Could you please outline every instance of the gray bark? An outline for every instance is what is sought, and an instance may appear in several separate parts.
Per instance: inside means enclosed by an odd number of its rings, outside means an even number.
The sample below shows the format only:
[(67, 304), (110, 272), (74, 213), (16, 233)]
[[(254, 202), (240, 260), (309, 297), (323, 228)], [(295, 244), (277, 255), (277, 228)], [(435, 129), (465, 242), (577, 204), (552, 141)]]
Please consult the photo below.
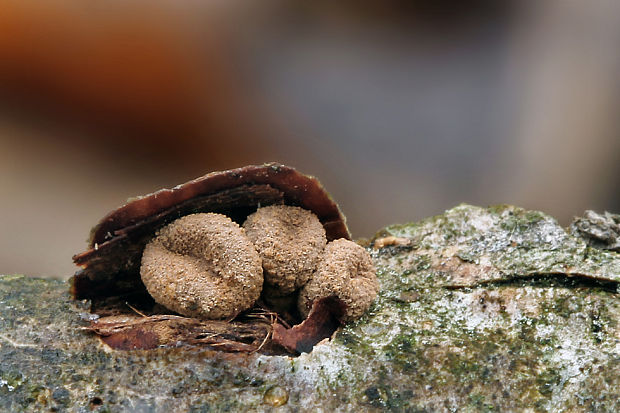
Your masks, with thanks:
[(8, 411), (198, 411), (524, 411), (620, 411), (620, 254), (588, 244), (575, 230), (570, 234), (545, 214), (507, 206), (486, 209), (463, 205), (421, 222), (389, 227), (380, 232), (370, 247), (381, 285), (379, 297), (365, 317), (340, 329), (331, 340), (320, 343), (309, 353), (296, 357), (230, 353), (186, 347), (128, 351), (111, 350), (86, 328), (89, 303), (71, 300), (66, 282), (17, 276), (0, 276), (0, 411)]

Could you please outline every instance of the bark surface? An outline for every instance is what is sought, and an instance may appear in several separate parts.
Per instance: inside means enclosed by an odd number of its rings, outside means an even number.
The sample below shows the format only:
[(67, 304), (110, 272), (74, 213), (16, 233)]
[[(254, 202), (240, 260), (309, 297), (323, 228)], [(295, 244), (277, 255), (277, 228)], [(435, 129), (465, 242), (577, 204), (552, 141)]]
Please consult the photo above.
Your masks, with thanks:
[(368, 314), (338, 330), (333, 339), (322, 343), (298, 357), (227, 353), (187, 346), (129, 351), (111, 350), (86, 328), (89, 318), (89, 302), (71, 300), (66, 282), (11, 275), (0, 276), (0, 411), (154, 411), (398, 411), (620, 411), (620, 253), (595, 246), (576, 231), (568, 232), (547, 215), (510, 206), (486, 208), (463, 205), (418, 223), (392, 226), (380, 231), (369, 246), (382, 288)]

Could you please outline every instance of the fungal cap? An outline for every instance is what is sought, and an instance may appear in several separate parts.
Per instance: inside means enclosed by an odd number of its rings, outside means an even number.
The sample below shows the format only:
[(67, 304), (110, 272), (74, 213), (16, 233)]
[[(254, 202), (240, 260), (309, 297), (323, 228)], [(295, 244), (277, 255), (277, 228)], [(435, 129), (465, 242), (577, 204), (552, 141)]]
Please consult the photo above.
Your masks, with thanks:
[(230, 318), (251, 307), (260, 296), (263, 280), (261, 260), (253, 246), (240, 227), (226, 216), (213, 213), (201, 213), (184, 216), (158, 231), (156, 236), (146, 247), (142, 256), (141, 277), (147, 289), (156, 302), (172, 310), (189, 317), (212, 319)]
[(345, 239), (339, 239), (327, 244), (323, 258), (309, 282), (301, 289), (298, 302), (300, 313), (306, 317), (314, 301), (321, 298), (334, 296), (338, 298), (347, 306), (341, 321), (346, 322), (359, 318), (366, 312), (375, 299), (379, 289), (379, 285), (376, 276), (376, 272), (369, 254), (365, 249), (353, 242)]
[(282, 296), (290, 294), (305, 284), (316, 269), (320, 258), (327, 243), (325, 229), (315, 214), (310, 211), (295, 206), (279, 205), (273, 205), (259, 209), (248, 217), (243, 226), (247, 235), (254, 244), (262, 260), (266, 285), (265, 293), (270, 296)]

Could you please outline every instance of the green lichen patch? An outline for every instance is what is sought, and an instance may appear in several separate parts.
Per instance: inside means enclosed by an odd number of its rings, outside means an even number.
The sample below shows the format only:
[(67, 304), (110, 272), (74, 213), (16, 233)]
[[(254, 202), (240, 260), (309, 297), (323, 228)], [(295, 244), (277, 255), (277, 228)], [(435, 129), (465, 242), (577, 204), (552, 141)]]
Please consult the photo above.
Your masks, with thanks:
[(440, 216), (430, 218), (418, 224), (392, 226), (385, 230), (387, 234), (411, 239), (421, 252), (431, 256), (434, 266), (440, 273), (442, 269), (451, 277), (439, 273), (440, 281), (447, 285), (471, 286), (478, 283), (531, 275), (556, 273), (620, 283), (620, 267), (616, 253), (590, 248), (583, 239), (571, 235), (552, 218), (542, 213), (505, 205), (486, 209), (462, 204)]

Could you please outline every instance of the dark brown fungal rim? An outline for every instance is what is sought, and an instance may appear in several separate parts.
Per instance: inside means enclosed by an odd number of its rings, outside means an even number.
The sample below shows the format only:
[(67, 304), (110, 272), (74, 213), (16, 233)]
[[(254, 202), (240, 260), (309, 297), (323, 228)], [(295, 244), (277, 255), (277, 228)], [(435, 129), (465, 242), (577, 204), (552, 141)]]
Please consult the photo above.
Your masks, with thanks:
[[(215, 212), (225, 214), (241, 225), (247, 216), (262, 206), (277, 204), (293, 205), (312, 211), (324, 226), (328, 241), (340, 238), (351, 239), (344, 217), (317, 179), (300, 173), (293, 168), (273, 163), (211, 173), (171, 189), (165, 189), (133, 200), (105, 216), (92, 231), (88, 250), (74, 256), (73, 261), (82, 268), (71, 279), (71, 292), (76, 299), (91, 299), (91, 312), (100, 315), (100, 319), (91, 323), (91, 328), (112, 347), (120, 349), (147, 348), (172, 345), (176, 343), (199, 344), (229, 351), (260, 351), (270, 353), (286, 350), (290, 352), (308, 351), (317, 342), (333, 333), (342, 314), (341, 304), (332, 299), (316, 304), (313, 312), (302, 325), (288, 331), (283, 325), (300, 321), (295, 315), (286, 314), (286, 321), (260, 301), (255, 308), (228, 322), (189, 319), (172, 314), (152, 300), (140, 278), (140, 263), (143, 250), (157, 230), (182, 216), (202, 212)], [(296, 344), (296, 337), (301, 344)]]

